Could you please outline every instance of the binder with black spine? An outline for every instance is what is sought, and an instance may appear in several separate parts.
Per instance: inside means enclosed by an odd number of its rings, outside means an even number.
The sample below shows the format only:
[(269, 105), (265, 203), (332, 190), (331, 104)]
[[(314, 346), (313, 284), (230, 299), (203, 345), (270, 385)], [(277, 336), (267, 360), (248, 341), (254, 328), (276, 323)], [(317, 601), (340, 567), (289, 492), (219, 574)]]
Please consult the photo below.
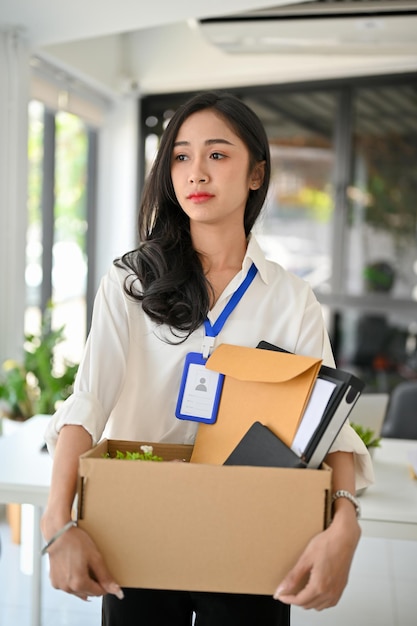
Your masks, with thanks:
[[(364, 388), (364, 383), (354, 375), (342, 370), (322, 365), (319, 370), (318, 379), (331, 382), (334, 388), (316, 427), (306, 445), (301, 449), (292, 449), (306, 462), (307, 468), (319, 468), (324, 459)], [(261, 341), (256, 348), (289, 352), (266, 341)], [(299, 429), (303, 427), (303, 419), (308, 409), (308, 407), (300, 422)]]

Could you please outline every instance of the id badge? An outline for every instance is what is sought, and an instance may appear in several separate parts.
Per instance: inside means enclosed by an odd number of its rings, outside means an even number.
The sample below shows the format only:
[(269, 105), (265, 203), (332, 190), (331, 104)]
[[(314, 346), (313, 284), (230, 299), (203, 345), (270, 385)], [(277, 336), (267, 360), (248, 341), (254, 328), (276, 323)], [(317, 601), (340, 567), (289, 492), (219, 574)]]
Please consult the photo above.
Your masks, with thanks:
[(214, 423), (217, 418), (218, 408), (224, 379), (224, 375), (207, 369), (205, 366), (207, 359), (203, 357), (201, 353), (190, 353), (186, 356), (175, 414), (177, 418), (187, 420), (202, 422), (210, 424)]

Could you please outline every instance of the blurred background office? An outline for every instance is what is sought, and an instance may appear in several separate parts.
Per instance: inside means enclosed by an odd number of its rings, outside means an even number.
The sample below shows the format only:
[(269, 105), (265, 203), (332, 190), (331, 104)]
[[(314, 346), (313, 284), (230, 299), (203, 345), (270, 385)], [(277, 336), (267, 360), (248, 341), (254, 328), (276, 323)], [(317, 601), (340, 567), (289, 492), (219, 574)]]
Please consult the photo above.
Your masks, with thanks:
[[(273, 166), (272, 185), (257, 234), (268, 255), (311, 283), (324, 311), (338, 365), (363, 377), (369, 400), (384, 400), (396, 389), (388, 416), (386, 436), (397, 433), (394, 411), (406, 417), (408, 426), (415, 422), (415, 385), (417, 376), (417, 0), (154, 0), (148, 3), (141, 0), (0, 0), (0, 362), (22, 358), (24, 332), (39, 334), (43, 311), (52, 300), (52, 328), (64, 327), (65, 340), (58, 345), (54, 375), (64, 369), (64, 361), (78, 363), (88, 330), (94, 296), (100, 280), (116, 256), (135, 246), (138, 201), (163, 129), (176, 107), (194, 92), (212, 87), (232, 91), (251, 106), (264, 122), (270, 141)], [(305, 626), (331, 624), (367, 626), (410, 626), (415, 623), (416, 544), (400, 534), (392, 539), (370, 535), (362, 539), (349, 585), (339, 606), (322, 614), (293, 609), (294, 624)], [(2, 538), (0, 622), (7, 625), (31, 622), (29, 579), (19, 569), (29, 551), (13, 545), (0, 508), (0, 529)], [(42, 623), (88, 625), (99, 621), (100, 602), (83, 603), (44, 584)]]
[(0, 0), (0, 322), (0, 361), (21, 356), (24, 331), (37, 333), (46, 303), (53, 301), (52, 325), (65, 324), (66, 341), (59, 346), (61, 357), (77, 363), (88, 331), (93, 299), (100, 279), (115, 257), (135, 245), (137, 201), (163, 129), (176, 107), (193, 93), (206, 88), (224, 88), (237, 94), (257, 112), (267, 128), (273, 160), (273, 179), (258, 236), (269, 256), (311, 283), (323, 307), (338, 365), (364, 377), (368, 391), (390, 391), (401, 381), (417, 378), (417, 2), (404, 0), (277, 0), (270, 2), (256, 0), (151, 2), (145, 3), (125, 0), (98, 2), (37, 0), (28, 3)]

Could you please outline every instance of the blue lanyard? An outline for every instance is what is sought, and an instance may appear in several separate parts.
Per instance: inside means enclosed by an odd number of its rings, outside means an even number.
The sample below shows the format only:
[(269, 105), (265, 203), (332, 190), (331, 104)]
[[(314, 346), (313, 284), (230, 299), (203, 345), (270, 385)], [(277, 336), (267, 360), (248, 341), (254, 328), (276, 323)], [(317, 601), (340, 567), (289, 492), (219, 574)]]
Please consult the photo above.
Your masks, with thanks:
[(253, 262), (244, 280), (238, 288), (233, 294), (229, 301), (213, 325), (212, 325), (207, 318), (204, 322), (206, 338), (210, 337), (214, 339), (208, 342), (206, 340), (204, 344), (203, 355), (204, 359), (208, 357), (210, 348), (213, 346), (215, 337), (219, 334), (228, 318), (239, 302), (247, 290), (257, 274), (257, 268)]

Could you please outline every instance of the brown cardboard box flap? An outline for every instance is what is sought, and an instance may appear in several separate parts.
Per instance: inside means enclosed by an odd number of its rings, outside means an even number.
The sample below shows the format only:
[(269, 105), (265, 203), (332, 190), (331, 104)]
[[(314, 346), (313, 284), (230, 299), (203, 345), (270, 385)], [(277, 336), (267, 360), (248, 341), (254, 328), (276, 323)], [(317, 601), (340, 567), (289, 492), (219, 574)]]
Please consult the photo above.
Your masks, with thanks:
[(191, 460), (196, 463), (206, 463), (223, 464), (226, 459), (255, 421), (259, 421), (275, 433), (287, 446), (291, 445), (321, 366), (322, 359), (279, 352), (222, 344), (213, 353), (206, 363), (206, 367), (225, 374), (225, 378), (219, 408), (217, 420), (214, 424), (200, 424)]

